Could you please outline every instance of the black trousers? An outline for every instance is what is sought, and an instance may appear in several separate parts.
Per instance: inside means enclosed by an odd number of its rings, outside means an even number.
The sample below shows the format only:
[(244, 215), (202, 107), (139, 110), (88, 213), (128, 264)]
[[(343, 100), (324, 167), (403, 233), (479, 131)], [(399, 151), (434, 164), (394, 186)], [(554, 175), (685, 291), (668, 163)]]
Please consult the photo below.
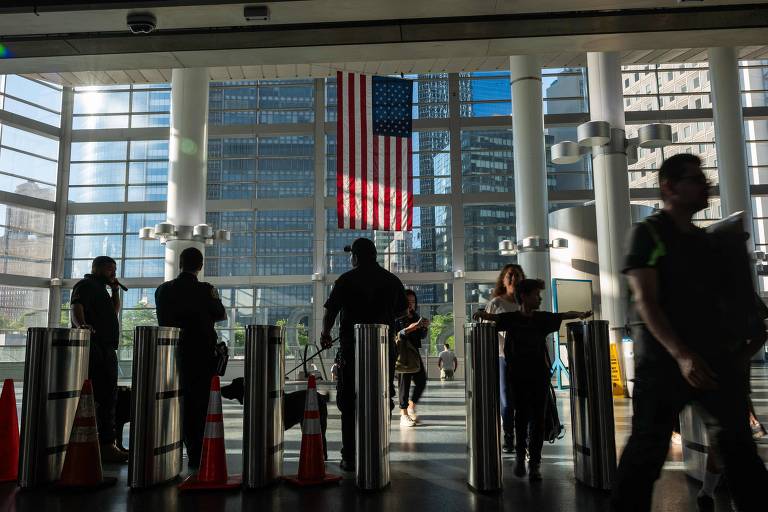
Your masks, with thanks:
[[(342, 437), (341, 456), (344, 461), (354, 462), (356, 454), (355, 410), (356, 406), (355, 381), (355, 352), (353, 344), (345, 344), (340, 347), (336, 357), (336, 362), (340, 368), (337, 375), (337, 406), (341, 414), (341, 431)], [(388, 378), (390, 403), (390, 411), (395, 407), (392, 398), (395, 392), (394, 387), (394, 369), (396, 357), (396, 346), (390, 339), (389, 350), (389, 374)]]
[(506, 367), (506, 361), (504, 357), (499, 357), (499, 371), (500, 393), (500, 410), (504, 439), (504, 443), (511, 448), (515, 446), (514, 442), (515, 436), (515, 424), (514, 401), (511, 390), (511, 385), (508, 385), (508, 381)]
[(765, 510), (763, 494), (768, 485), (768, 474), (757, 452), (748, 423), (748, 387), (743, 370), (720, 365), (714, 369), (718, 376), (718, 389), (705, 391), (693, 389), (676, 370), (652, 372), (638, 368), (634, 386), (632, 432), (620, 460), (611, 498), (611, 510), (618, 512), (649, 511), (651, 507), (654, 482), (658, 479), (668, 451), (670, 436), (681, 409), (689, 402), (697, 402), (708, 415), (706, 421), (712, 445), (720, 456), (733, 500), (742, 512)]
[(507, 384), (508, 397), (511, 394), (514, 404), (515, 448), (517, 457), (524, 457), (527, 449), (531, 463), (540, 463), (544, 437), (544, 430), (549, 374), (545, 367), (541, 366), (540, 371), (523, 370), (524, 366), (520, 365), (509, 365), (507, 372), (508, 377)]
[(427, 379), (424, 363), (419, 353), (420, 368), (418, 372), (412, 373), (402, 373), (398, 375), (398, 397), (400, 409), (407, 409), (409, 404), (410, 387), (412, 382), (414, 383), (413, 395), (410, 399), (417, 404), (426, 387)]
[(90, 346), (89, 363), (89, 377), (93, 387), (99, 442), (109, 444), (115, 441), (115, 412), (117, 397), (118, 360), (115, 350), (97, 341)]
[(201, 455), (210, 391), (210, 383), (213, 373), (207, 373), (199, 371), (186, 372), (182, 370), (181, 374), (182, 394), (183, 399), (182, 406), (183, 439), (187, 452), (189, 468), (196, 468), (200, 466)]

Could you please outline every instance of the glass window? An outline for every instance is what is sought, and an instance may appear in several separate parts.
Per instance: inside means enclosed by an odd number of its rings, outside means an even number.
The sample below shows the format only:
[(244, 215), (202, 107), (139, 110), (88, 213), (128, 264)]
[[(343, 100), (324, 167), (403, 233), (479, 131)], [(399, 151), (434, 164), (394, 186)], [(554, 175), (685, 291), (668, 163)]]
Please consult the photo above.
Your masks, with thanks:
[(514, 177), (512, 147), (512, 129), (503, 130), (465, 130), (461, 132), (462, 192), (514, 192)]
[(516, 241), (515, 224), (515, 213), (514, 206), (508, 205), (488, 204), (490, 205), (469, 205), (464, 207), (465, 264), (467, 271), (485, 271), (498, 270), (506, 264), (515, 262), (517, 257), (501, 256), (498, 251), (499, 242), (506, 239)]
[(10, 362), (23, 363), (25, 359), (25, 351), (27, 328), (32, 327), (47, 327), (49, 290), (45, 288), (38, 288), (20, 287), (0, 285), (0, 363)]
[(0, 76), (0, 108), (9, 112), (54, 126), (59, 126), (61, 122), (60, 116), (61, 106), (61, 87), (56, 85), (29, 79), (16, 75)]
[(54, 212), (21, 207), (9, 204), (0, 204), (0, 273), (39, 277), (51, 277), (52, 238), (54, 219)]
[(419, 305), (419, 312), (421, 316), (430, 320), (429, 332), (427, 337), (422, 343), (422, 353), (431, 356), (437, 356), (443, 350), (443, 346), (446, 342), (455, 350), (454, 335), (453, 292), (453, 285), (449, 283), (431, 283), (409, 284), (407, 274), (401, 277), (406, 288), (411, 289), (416, 293)]
[(314, 84), (312, 80), (297, 80), (279, 80), (212, 82), (209, 94), (209, 122), (214, 125), (229, 125), (291, 123), (309, 123), (314, 121)]

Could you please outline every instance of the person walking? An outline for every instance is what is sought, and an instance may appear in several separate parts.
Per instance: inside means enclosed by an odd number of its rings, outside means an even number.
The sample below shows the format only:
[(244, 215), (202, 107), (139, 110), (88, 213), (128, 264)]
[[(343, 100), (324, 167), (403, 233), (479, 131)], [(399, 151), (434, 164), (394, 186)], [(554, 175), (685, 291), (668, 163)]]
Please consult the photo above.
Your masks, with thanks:
[[(427, 379), (426, 371), (420, 352), (422, 340), (427, 337), (429, 322), (426, 318), (421, 317), (418, 311), (418, 300), (416, 294), (413, 290), (409, 289), (405, 291), (408, 304), (408, 314), (396, 321), (396, 329), (398, 352), (405, 351), (411, 351), (418, 355), (419, 366), (417, 371), (412, 373), (398, 373), (398, 391), (399, 405), (401, 413), (400, 426), (411, 427), (418, 425), (418, 418), (416, 410), (416, 406), (426, 387)], [(413, 394), (409, 398), (412, 381), (413, 385)]]
[(188, 467), (193, 470), (199, 468), (207, 413), (211, 379), (216, 373), (216, 349), (217, 335), (214, 323), (225, 320), (227, 315), (216, 288), (206, 282), (199, 281), (197, 276), (203, 267), (203, 254), (197, 248), (186, 248), (180, 254), (180, 273), (178, 277), (159, 286), (155, 294), (158, 322), (160, 326), (177, 327), (181, 329), (179, 344), (179, 369), (183, 400), (182, 414), (184, 441), (188, 458)]
[(722, 319), (717, 300), (713, 300), (712, 275), (718, 276), (718, 264), (707, 233), (692, 222), (693, 215), (708, 206), (709, 182), (702, 170), (700, 158), (683, 152), (664, 160), (659, 171), (659, 182), (664, 208), (632, 228), (623, 272), (628, 276), (633, 303), (635, 352), (635, 377), (633, 403), (632, 432), (622, 454), (612, 489), (610, 510), (618, 512), (648, 511), (651, 507), (654, 483), (658, 478), (665, 460), (675, 419), (686, 404), (694, 401), (707, 413), (710, 441), (721, 458), (731, 494), (739, 510), (745, 512), (765, 510), (762, 493), (768, 486), (768, 473), (758, 455), (747, 420), (749, 412), (748, 385), (744, 376), (744, 368), (751, 354), (764, 343), (765, 329), (759, 325), (756, 330), (763, 339), (746, 345), (737, 353), (731, 353), (724, 331), (726, 319)]
[(574, 319), (583, 319), (591, 316), (592, 311), (555, 313), (538, 311), (542, 301), (541, 294), (545, 287), (544, 281), (537, 279), (524, 279), (517, 283), (516, 291), (521, 310), (516, 312), (493, 314), (481, 310), (472, 315), (475, 320), (487, 320), (495, 322), (497, 330), (507, 332), (504, 347), (508, 380), (514, 400), (516, 437), (516, 464), (513, 473), (519, 477), (526, 476), (525, 457), (529, 455), (528, 475), (531, 482), (542, 480), (540, 468), (544, 434), (546, 406), (551, 374), (547, 361), (547, 336), (559, 329), (563, 320)]
[(388, 379), (390, 397), (394, 395), (394, 359), (396, 354), (393, 339), (396, 319), (406, 316), (408, 307), (404, 286), (397, 276), (381, 267), (376, 261), (377, 251), (373, 242), (366, 238), (358, 238), (351, 245), (344, 248), (345, 252), (349, 252), (352, 268), (337, 279), (324, 306), (325, 310), (322, 322), (321, 343), (324, 350), (334, 345), (331, 333), (336, 318), (340, 312), (339, 345), (335, 361), (338, 366), (337, 381), (337, 406), (341, 413), (342, 439), (340, 468), (345, 471), (354, 471), (356, 458), (355, 445), (355, 343), (354, 324), (383, 324), (389, 326), (390, 346), (390, 374)]
[(438, 368), (440, 369), (441, 381), (452, 381), (458, 366), (458, 360), (455, 354), (451, 349), (449, 343), (444, 343), (444, 350), (439, 353), (438, 358)]
[[(508, 264), (503, 267), (498, 276), (492, 294), (492, 298), (486, 306), (486, 312), (494, 314), (520, 311), (520, 306), (517, 300), (515, 290), (517, 283), (526, 277), (521, 266), (516, 264)], [(515, 437), (513, 397), (510, 395), (511, 389), (507, 382), (506, 362), (504, 351), (506, 332), (499, 332), (499, 364), (500, 408), (504, 438), (503, 439), (502, 450), (506, 453), (514, 453)]]
[(90, 341), (88, 374), (93, 386), (100, 451), (103, 461), (123, 463), (128, 461), (128, 454), (119, 448), (116, 442), (115, 419), (117, 396), (118, 362), (117, 355), (120, 333), (118, 317), (121, 307), (119, 283), (116, 277), (116, 261), (108, 256), (99, 256), (93, 259), (90, 272), (73, 287), (71, 298), (71, 322), (73, 327), (91, 331)]

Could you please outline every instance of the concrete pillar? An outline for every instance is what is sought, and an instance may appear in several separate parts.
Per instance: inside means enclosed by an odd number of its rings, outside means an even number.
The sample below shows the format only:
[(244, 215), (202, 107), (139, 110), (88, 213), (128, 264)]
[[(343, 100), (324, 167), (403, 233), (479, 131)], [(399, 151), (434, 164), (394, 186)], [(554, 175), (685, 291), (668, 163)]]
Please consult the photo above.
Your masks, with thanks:
[[(169, 149), (168, 191), (167, 200), (167, 220), (177, 226), (180, 231), (189, 231), (190, 236), (193, 225), (205, 223), (206, 199), (208, 99), (209, 77), (207, 68), (172, 70), (171, 89), (171, 119)], [(179, 254), (188, 247), (196, 247), (204, 252), (204, 243), (187, 240), (177, 240), (166, 243), (164, 280), (174, 279), (179, 271)]]
[[(538, 237), (548, 241), (548, 204), (541, 73), (541, 66), (538, 56), (510, 56), (510, 71), (513, 123), (513, 147), (515, 192), (516, 239), (520, 241), (528, 237)], [(523, 268), (528, 277), (543, 279), (547, 285), (543, 306), (547, 310), (551, 303), (549, 247), (519, 253), (518, 262)]]
[(626, 282), (621, 273), (626, 237), (631, 225), (627, 156), (624, 148), (625, 130), (620, 54), (613, 52), (608, 53), (590, 52), (588, 56), (588, 76), (590, 115), (592, 121), (607, 121), (611, 126), (611, 142), (593, 151), (593, 175), (595, 198), (600, 286), (601, 296), (600, 317), (609, 322), (611, 343), (619, 343), (622, 337), (622, 330), (627, 321), (627, 291)]
[[(718, 47), (708, 49), (717, 156), (722, 217), (725, 217), (737, 211), (744, 211), (746, 219), (745, 227), (751, 235), (753, 233), (752, 213), (747, 165), (743, 115), (741, 106), (738, 61), (735, 49)], [(754, 250), (754, 243), (752, 235), (749, 242), (750, 250)]]

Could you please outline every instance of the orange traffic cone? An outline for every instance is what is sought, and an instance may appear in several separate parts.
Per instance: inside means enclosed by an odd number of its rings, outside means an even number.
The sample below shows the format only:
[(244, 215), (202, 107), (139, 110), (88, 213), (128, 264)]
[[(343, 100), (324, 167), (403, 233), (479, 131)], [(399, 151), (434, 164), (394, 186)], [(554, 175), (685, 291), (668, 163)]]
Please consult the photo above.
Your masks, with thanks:
[(298, 475), (285, 478), (289, 482), (301, 486), (308, 486), (332, 483), (340, 481), (343, 477), (326, 473), (325, 468), (324, 454), (315, 376), (310, 374), (308, 381), (308, 386), (306, 398), (304, 417), (302, 424), (302, 437)]
[(0, 397), (0, 482), (15, 481), (18, 475), (19, 443), (19, 433), (14, 384), (12, 379), (5, 379)]
[(92, 384), (90, 380), (85, 380), (80, 396), (60, 479), (55, 484), (56, 488), (65, 489), (100, 488), (116, 484), (116, 478), (103, 476), (95, 413)]
[(201, 463), (199, 471), (189, 477), (177, 487), (181, 490), (199, 490), (232, 489), (240, 487), (242, 483), (242, 477), (238, 475), (228, 476), (227, 470), (220, 385), (219, 375), (215, 375), (211, 381), (210, 394), (202, 450)]

